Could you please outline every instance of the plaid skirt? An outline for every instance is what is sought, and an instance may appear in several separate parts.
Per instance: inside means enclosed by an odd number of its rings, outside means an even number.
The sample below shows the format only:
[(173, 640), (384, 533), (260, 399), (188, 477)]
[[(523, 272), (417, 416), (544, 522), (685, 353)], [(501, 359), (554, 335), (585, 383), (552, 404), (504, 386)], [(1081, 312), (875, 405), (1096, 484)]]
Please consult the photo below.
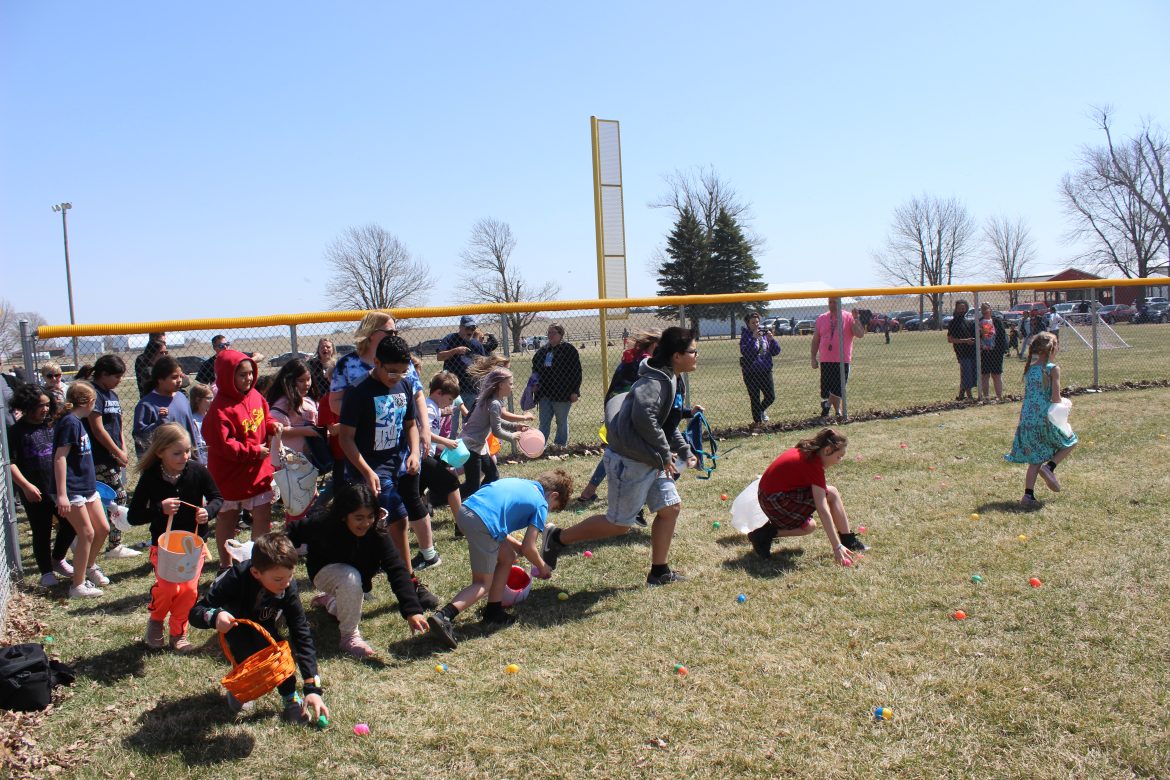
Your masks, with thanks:
[(811, 488), (807, 487), (791, 491), (785, 491), (774, 493), (766, 493), (761, 489), (758, 493), (758, 500), (761, 508), (773, 526), (779, 530), (790, 530), (800, 528), (806, 524), (816, 511)]

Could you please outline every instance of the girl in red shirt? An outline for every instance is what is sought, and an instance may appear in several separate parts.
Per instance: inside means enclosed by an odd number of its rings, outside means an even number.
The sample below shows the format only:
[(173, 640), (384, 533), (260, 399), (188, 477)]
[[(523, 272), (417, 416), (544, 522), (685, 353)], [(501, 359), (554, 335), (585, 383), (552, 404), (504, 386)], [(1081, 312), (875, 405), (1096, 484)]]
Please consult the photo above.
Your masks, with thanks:
[(774, 460), (763, 474), (759, 483), (758, 500), (769, 521), (748, 535), (756, 554), (766, 559), (771, 557), (771, 541), (777, 537), (801, 536), (814, 532), (815, 526), (812, 515), (818, 513), (836, 561), (842, 565), (851, 565), (853, 554), (869, 549), (850, 529), (849, 521), (840, 494), (836, 488), (826, 484), (825, 469), (840, 462), (846, 455), (847, 438), (831, 429), (823, 429), (814, 438), (802, 440)]

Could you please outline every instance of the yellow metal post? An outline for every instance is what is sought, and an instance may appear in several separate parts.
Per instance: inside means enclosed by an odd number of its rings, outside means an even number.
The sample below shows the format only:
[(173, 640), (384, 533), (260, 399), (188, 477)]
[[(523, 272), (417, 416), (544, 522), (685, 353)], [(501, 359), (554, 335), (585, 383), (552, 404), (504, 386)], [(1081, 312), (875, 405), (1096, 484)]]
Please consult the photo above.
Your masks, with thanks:
[[(598, 286), (598, 299), (606, 299), (606, 290), (603, 223), (602, 211), (601, 178), (598, 124), (597, 116), (591, 116), (591, 129), (596, 242)], [(609, 382), (607, 318), (608, 311), (603, 305), (599, 310), (601, 362), (601, 384), (603, 400)]]

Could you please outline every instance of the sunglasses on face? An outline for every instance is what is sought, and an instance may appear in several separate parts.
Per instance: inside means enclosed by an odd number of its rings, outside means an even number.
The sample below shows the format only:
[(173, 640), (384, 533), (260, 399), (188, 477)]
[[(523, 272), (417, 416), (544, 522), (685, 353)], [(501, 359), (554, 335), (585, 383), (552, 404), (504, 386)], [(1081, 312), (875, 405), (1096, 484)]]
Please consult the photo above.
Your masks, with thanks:
[(389, 336), (398, 336), (399, 331), (395, 329), (380, 329), (374, 332), (384, 333)]
[(43, 374), (44, 378), (49, 379), (58, 379), (62, 377), (62, 373), (56, 373), (54, 374)]

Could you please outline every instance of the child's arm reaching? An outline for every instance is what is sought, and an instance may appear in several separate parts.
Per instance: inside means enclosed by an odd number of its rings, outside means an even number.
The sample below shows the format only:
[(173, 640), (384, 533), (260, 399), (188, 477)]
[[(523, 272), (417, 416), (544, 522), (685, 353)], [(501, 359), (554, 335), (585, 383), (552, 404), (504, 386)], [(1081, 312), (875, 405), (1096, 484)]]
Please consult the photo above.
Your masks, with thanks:
[(535, 525), (529, 525), (526, 531), (522, 542), (518, 542), (511, 536), (507, 537), (516, 549), (538, 569), (541, 579), (549, 579), (552, 575), (552, 570), (540, 555), (540, 546), (537, 541), (540, 533)]
[(833, 521), (832, 515), (827, 503), (827, 495), (825, 490), (817, 485), (811, 485), (815, 505), (823, 527), (833, 552), (834, 557), (839, 565), (849, 565), (845, 562), (852, 563), (853, 558), (851, 553), (841, 542)]
[(523, 423), (532, 421), (536, 418), (531, 412), (523, 414), (517, 414), (501, 408), (501, 418), (505, 421), (516, 423)]
[[(504, 425), (501, 420), (502, 410), (502, 404), (498, 401), (492, 401), (489, 411), (489, 416), (492, 433), (499, 439), (514, 442), (518, 441), (518, 434), (505, 430)], [(527, 430), (527, 426), (514, 423), (508, 423), (509, 427), (516, 427), (518, 431), (523, 431)]]

